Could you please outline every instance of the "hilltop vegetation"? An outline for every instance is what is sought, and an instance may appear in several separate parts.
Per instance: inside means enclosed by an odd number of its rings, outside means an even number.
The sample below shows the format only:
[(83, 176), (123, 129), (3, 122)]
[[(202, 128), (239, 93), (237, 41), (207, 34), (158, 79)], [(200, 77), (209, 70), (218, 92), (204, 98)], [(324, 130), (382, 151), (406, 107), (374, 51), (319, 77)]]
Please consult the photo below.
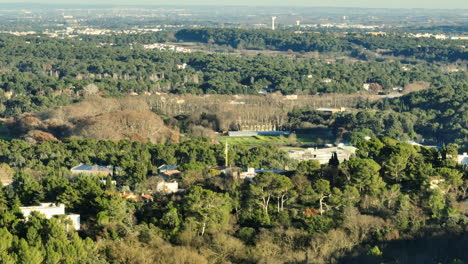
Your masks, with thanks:
[[(168, 105), (160, 99), (152, 101), (144, 111), (155, 111), (172, 129), (191, 134), (195, 125), (196, 134), (210, 137), (211, 131), (238, 130), (242, 122), (250, 127), (261, 125), (285, 129), (306, 128), (319, 125), (331, 126), (338, 137), (350, 138), (349, 132), (359, 129), (370, 128), (375, 135), (397, 137), (401, 139), (418, 139), (420, 134), (429, 141), (439, 144), (454, 142), (459, 143), (465, 150), (466, 125), (463, 115), (466, 104), (464, 97), (468, 76), (464, 71), (446, 73), (444, 68), (433, 64), (404, 65), (399, 62), (361, 62), (349, 63), (340, 60), (330, 63), (321, 60), (280, 57), (256, 56), (239, 57), (230, 55), (197, 53), (187, 54), (146, 50), (135, 44), (132, 48), (125, 45), (104, 46), (95, 40), (64, 40), (33, 36), (23, 37), (5, 36), (1, 37), (0, 112), (0, 117), (14, 117), (26, 112), (46, 112), (55, 106), (65, 106), (95, 95), (118, 98), (132, 94), (174, 93), (179, 94), (258, 94), (262, 89), (297, 95), (297, 99), (278, 103), (261, 103), (260, 110), (241, 100), (218, 102), (213, 99), (171, 101)], [(88, 136), (100, 139), (134, 139), (158, 142), (170, 139), (177, 140), (175, 134), (166, 129), (157, 136), (152, 136), (120, 126), (127, 119), (137, 122), (136, 127), (152, 127), (146, 121), (161, 127), (161, 119), (148, 112), (143, 119), (135, 113), (126, 112), (92, 120), (90, 114), (87, 120), (67, 120), (63, 118), (55, 128), (40, 124), (33, 127), (59, 138), (70, 136)], [(389, 117), (383, 126), (369, 126), (346, 115), (327, 120), (339, 120), (335, 124), (304, 119), (301, 124), (288, 121), (288, 113), (296, 110), (313, 111), (316, 107), (354, 107), (366, 109), (372, 108), (387, 111), (387, 114), (376, 114), (379, 119), (383, 116)], [(404, 93), (411, 92), (415, 87), (453, 90), (453, 95), (446, 103), (437, 105), (438, 111), (445, 111), (445, 118), (435, 117), (430, 104), (414, 105), (396, 100), (373, 104), (373, 93), (388, 93), (394, 89), (403, 89)], [(316, 97), (307, 105), (307, 94), (340, 93), (349, 95), (327, 97)], [(85, 109), (86, 103), (79, 106), (79, 112), (96, 111), (93, 105), (88, 105), (91, 109)], [(249, 99), (254, 105), (264, 99)], [(357, 95), (367, 97), (357, 101)], [(110, 124), (106, 124), (106, 119), (113, 119)], [(441, 97), (437, 92), (430, 92), (435, 96)], [(364, 89), (364, 84), (368, 84), (369, 91)], [(111, 131), (99, 132), (108, 127)], [(37, 117), (43, 121), (51, 118)], [(97, 111), (102, 115), (110, 112)], [(394, 115), (390, 110), (400, 112)], [(444, 133), (449, 129), (454, 133)], [(368, 114), (373, 111), (362, 110)], [(31, 129), (22, 131), (27, 134)]]
[(339, 60), (333, 63), (315, 59), (293, 59), (281, 56), (269, 57), (264, 55), (240, 57), (230, 55), (197, 53), (187, 54), (149, 50), (144, 50), (140, 45), (126, 46), (111, 45), (90, 41), (71, 39), (62, 40), (40, 36), (16, 37), (1, 35), (0, 40), (0, 90), (0, 116), (7, 117), (25, 112), (42, 111), (54, 106), (66, 105), (80, 100), (86, 95), (95, 94), (117, 97), (133, 93), (140, 94), (162, 92), (181, 94), (257, 94), (263, 89), (289, 94), (339, 93), (348, 94), (364, 92), (363, 84), (372, 85), (372, 93), (382, 92), (387, 93), (398, 87), (404, 88), (416, 82), (441, 83), (445, 85), (452, 85), (467, 79), (466, 72), (446, 73), (437, 65), (429, 64), (404, 65), (398, 62), (360, 62), (350, 63)]
[[(288, 112), (297, 107), (300, 108), (320, 106), (332, 106), (338, 104), (352, 107), (362, 99), (359, 95), (342, 98), (338, 95), (312, 96), (305, 96), (292, 100), (280, 95), (260, 96), (236, 96), (214, 95), (199, 96), (189, 95), (152, 95), (150, 96), (136, 96), (117, 99), (113, 98), (89, 97), (78, 103), (35, 113), (16, 116), (6, 122), (15, 135), (30, 138), (32, 131), (42, 131), (48, 133), (59, 139), (73, 136), (100, 139), (119, 139), (123, 138), (153, 142), (179, 141), (177, 131), (192, 136), (209, 138), (214, 139), (214, 132), (243, 129), (253, 129), (261, 127), (265, 129), (289, 129)], [(128, 118), (119, 118), (124, 112)], [(367, 96), (371, 101), (376, 99), (372, 96)], [(130, 117), (127, 113), (134, 113)]]
[(196, 42), (230, 47), (236, 49), (271, 50), (305, 52), (313, 52), (343, 54), (356, 58), (371, 59), (379, 58), (365, 51), (368, 50), (384, 55), (399, 57), (399, 59), (411, 61), (415, 59), (430, 62), (462, 62), (468, 60), (468, 53), (465, 48), (467, 44), (467, 40), (440, 40), (433, 38), (416, 38), (407, 33), (389, 32), (388, 35), (360, 33), (345, 33), (333, 30), (317, 32), (284, 30), (254, 29), (224, 28), (202, 28), (198, 29), (182, 29), (176, 32), (159, 32), (155, 34), (135, 35), (129, 35), (123, 38), (117, 35), (109, 36), (82, 36), (87, 40), (98, 41), (120, 45), (135, 43), (147, 44), (158, 42)]
[(449, 86), (443, 86), (414, 93), (392, 100), (388, 106), (381, 104), (381, 108), (390, 108), (400, 113), (409, 112), (418, 118), (415, 124), (415, 131), (420, 134), (430, 141), (447, 144), (450, 142), (454, 142), (462, 146), (464, 150), (468, 150), (468, 82), (466, 79), (457, 85)]
[[(466, 149), (466, 97), (467, 75), (466, 71), (450, 72), (449, 67), (463, 68), (464, 55), (458, 56), (461, 61), (457, 66), (418, 63), (411, 65), (393, 61), (363, 61), (351, 63), (341, 60), (330, 61), (262, 55), (241, 57), (230, 55), (197, 53), (187, 54), (164, 51), (145, 50), (137, 44), (129, 46), (130, 40), (143, 42), (162, 41), (172, 35), (159, 33), (139, 36), (90, 37), (86, 39), (53, 39), (41, 36), (14, 37), (5, 35), (0, 36), (0, 117), (16, 117), (15, 125), (25, 118), (17, 116), (27, 112), (45, 113), (57, 106), (64, 106), (79, 102), (90, 96), (120, 98), (128, 95), (164, 93), (185, 94), (244, 94), (257, 95), (261, 91), (298, 95), (289, 102), (260, 97), (233, 99), (226, 101), (204, 97), (199, 100), (188, 97), (163, 103), (163, 97), (144, 100), (145, 111), (130, 112), (124, 107), (103, 110), (101, 106), (85, 103), (76, 105), (77, 113), (96, 112), (73, 119), (60, 117), (56, 123), (48, 114), (32, 115), (41, 121), (31, 126), (27, 124), (20, 134), (28, 134), (29, 138), (61, 139), (68, 136), (89, 137), (100, 139), (128, 139), (154, 142), (177, 141), (177, 132), (213, 138), (213, 131), (248, 129), (257, 125), (279, 129), (302, 129), (319, 125), (332, 128), (338, 138), (350, 140), (352, 133), (368, 129), (367, 134), (395, 137), (401, 139), (425, 139), (429, 142), (441, 145), (456, 142)], [(303, 38), (312, 37), (315, 42), (324, 44), (344, 41), (343, 37), (329, 35), (297, 34), (283, 31), (219, 30), (180, 30), (176, 36), (187, 34), (200, 37), (229, 42), (233, 38), (245, 39), (294, 37)], [(388, 49), (392, 41), (401, 46), (417, 43), (430, 46), (451, 45), (459, 42), (438, 42), (434, 40), (417, 40), (392, 36), (387, 44), (383, 37), (355, 36), (345, 37), (350, 41), (365, 40), (369, 49)], [(360, 108), (359, 113), (355, 112), (329, 117), (302, 117), (301, 123), (289, 118), (294, 111), (313, 111), (319, 107), (345, 107)], [(411, 92), (415, 86), (430, 88), (430, 92), (423, 92), (397, 99), (374, 102), (376, 93), (388, 93), (401, 88), (405, 94)], [(314, 97), (308, 104), (306, 95), (324, 94), (339, 93), (344, 95)], [(432, 98), (428, 102), (440, 101), (437, 105), (430, 103), (414, 103), (419, 96)], [(146, 127), (161, 132), (152, 135), (142, 132)], [(370, 108), (384, 112), (374, 113)], [(116, 101), (109, 100), (109, 104), (114, 105)], [(1, 133), (10, 138), (11, 133)], [(356, 98), (363, 95), (362, 101)]]
[[(229, 96), (159, 95), (130, 97), (121, 99), (90, 97), (79, 103), (47, 111), (19, 116), (8, 123), (12, 134), (34, 139), (34, 133), (41, 131), (60, 139), (72, 136), (82, 138), (107, 139), (128, 139), (149, 142), (178, 142), (180, 133), (193, 137), (204, 137), (216, 141), (215, 133), (231, 130), (277, 129), (294, 131), (314, 137), (308, 129), (319, 127), (329, 128), (333, 133), (334, 139), (330, 142), (353, 142), (358, 138), (369, 136), (387, 136), (405, 141), (412, 140), (440, 146), (452, 143), (458, 144), (463, 152), (468, 149), (467, 140), (467, 82), (460, 80), (459, 85), (435, 87), (391, 99), (380, 99), (376, 96), (366, 96), (364, 100), (360, 95), (343, 97), (339, 94), (318, 96), (302, 96), (292, 100), (288, 97), (276, 95), (262, 96)], [(319, 107), (335, 107), (346, 106), (349, 110), (331, 115), (315, 110)], [(301, 142), (275, 140), (279, 143), (294, 146)], [(328, 135), (319, 135), (319, 138), (328, 137)]]
[[(400, 34), (373, 37), (363, 33), (347, 34), (336, 32), (298, 34), (285, 31), (204, 28), (136, 35), (82, 36), (59, 40), (39, 35), (19, 37), (0, 34), (0, 135), (9, 141), (0, 139), (0, 179), (9, 185), (0, 187), (0, 263), (168, 263), (468, 263), (467, 223), (468, 169), (457, 164), (458, 152), (468, 150), (468, 85), (466, 41), (416, 39)], [(356, 154), (341, 162), (335, 152), (324, 166), (314, 160), (294, 161), (278, 146), (311, 147), (334, 142), (351, 142), (357, 149)], [(81, 231), (72, 231), (63, 216), (48, 220), (36, 213), (25, 219), (19, 208), (43, 202), (63, 203), (69, 212), (81, 214)], [(289, 137), (261, 138), (252, 143), (245, 139), (233, 139), (227, 153), (219, 132), (229, 130), (285, 130), (298, 132)], [(145, 49), (142, 43), (193, 41), (208, 48), (202, 52), (186, 53)], [(69, 169), (81, 163), (121, 167), (119, 175), (73, 175)], [(239, 56), (211, 52), (215, 50), (244, 49), (284, 51), (292, 56)], [(161, 194), (158, 184), (164, 180), (179, 183), (180, 192)], [(282, 173), (267, 172), (257, 174), (250, 180), (242, 180), (238, 173), (247, 168), (266, 169)], [(161, 176), (158, 166), (178, 165), (179, 173)], [(409, 145), (407, 139), (440, 146), (431, 148)], [(154, 196), (144, 201), (127, 199), (130, 194)], [(313, 59), (298, 53), (316, 52)], [(321, 106), (336, 110), (317, 111)]]
[(467, 115), (468, 99), (468, 82), (463, 82), (459, 85), (444, 87), (434, 88), (406, 95), (402, 97), (378, 102), (374, 104), (375, 108), (379, 109), (375, 114), (364, 111), (360, 115), (344, 114), (337, 119), (338, 123), (334, 124), (335, 128), (346, 127), (350, 131), (357, 131), (360, 129), (367, 129), (371, 131), (376, 135), (384, 135), (402, 139), (413, 139), (416, 133), (420, 135), (420, 139), (430, 144), (444, 145), (453, 142), (459, 144), (464, 150), (468, 149), (467, 141), (468, 131)]
[(182, 29), (175, 34), (176, 38), (183, 41), (193, 41), (207, 43), (215, 43), (221, 45), (227, 45), (235, 48), (258, 49), (262, 50), (266, 49), (287, 51), (288, 50), (303, 52), (317, 51), (318, 52), (338, 52), (347, 54), (357, 57), (367, 57), (364, 53), (363, 48), (374, 51), (385, 50), (382, 54), (396, 56), (421, 59), (430, 62), (448, 62), (463, 61), (468, 59), (468, 53), (465, 48), (468, 41), (458, 40), (438, 40), (430, 38), (413, 38), (400, 34), (393, 33), (388, 36), (376, 36), (359, 33), (342, 34), (331, 32), (320, 33), (312, 32), (305, 32), (297, 33), (290, 31), (255, 30), (237, 29), (204, 28), (206, 29)]
[[(223, 163), (223, 145), (199, 140), (167, 145), (121, 141), (102, 141), (69, 139), (62, 142), (44, 142), (34, 145), (18, 140), (0, 141), (2, 173), (9, 173), (13, 180), (11, 185), (0, 188), (0, 229), (2, 240), (1, 263), (47, 263), (51, 262), (92, 263), (176, 263), (184, 262), (209, 263), (373, 263), (377, 262), (398, 263), (411, 258), (415, 263), (462, 262), (467, 261), (466, 226), (468, 222), (463, 202), (467, 197), (467, 170), (456, 165), (452, 157), (458, 152), (454, 144), (441, 150), (416, 147), (387, 138), (355, 142), (359, 149), (355, 157), (340, 164), (335, 162), (321, 166), (315, 161), (307, 161), (295, 164), (273, 147), (254, 147), (232, 146), (230, 150), (231, 164), (243, 167), (296, 168), (287, 175), (267, 173), (257, 175), (251, 183), (210, 168)], [(25, 223), (18, 209), (19, 205), (32, 205), (44, 200), (65, 203), (68, 211), (81, 214), (83, 230), (78, 235), (72, 230), (66, 229), (64, 221), (55, 219), (47, 220), (35, 214)], [(183, 171), (179, 180), (185, 192), (166, 196), (155, 193), (153, 173), (160, 164), (178, 164)], [(108, 179), (104, 185), (97, 176), (72, 176), (69, 168), (80, 162), (118, 165), (122, 167), (123, 173), (113, 178), (118, 183), (114, 186)], [(118, 195), (119, 190), (130, 190), (155, 194), (154, 202), (144, 203), (125, 199)], [(425, 238), (432, 242), (431, 247), (423, 247)], [(432, 248), (444, 248), (443, 252)]]
[(9, 129), (17, 135), (21, 135), (30, 140), (34, 141), (49, 140), (46, 138), (37, 138), (37, 134), (61, 139), (68, 137), (88, 138), (99, 139), (118, 140), (125, 139), (137, 141), (159, 143), (179, 141), (179, 133), (167, 127), (159, 116), (152, 112), (150, 107), (142, 100), (135, 100), (134, 98), (118, 99), (105, 99), (98, 97), (91, 97), (86, 100), (79, 103), (34, 114), (26, 114), (15, 118), (8, 123)]

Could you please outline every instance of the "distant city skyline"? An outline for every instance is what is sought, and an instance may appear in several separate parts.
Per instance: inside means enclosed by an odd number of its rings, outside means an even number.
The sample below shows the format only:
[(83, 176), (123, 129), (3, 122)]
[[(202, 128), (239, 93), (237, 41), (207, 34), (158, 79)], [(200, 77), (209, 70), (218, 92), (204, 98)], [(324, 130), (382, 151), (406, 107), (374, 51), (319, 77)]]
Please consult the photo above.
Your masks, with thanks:
[(441, 9), (468, 9), (468, 0), (448, 0), (442, 1), (428, 0), (414, 0), (410, 1), (404, 0), (395, 0), (391, 1), (385, 0), (331, 0), (327, 1), (309, 0), (241, 0), (234, 1), (220, 0), (199, 0), (195, 1), (181, 0), (161, 1), (163, 0), (105, 0), (68, 0), (65, 4), (63, 0), (27, 0), (23, 1), (5, 0), (0, 0), (0, 4), (19, 4), (23, 3), (68, 5), (158, 5), (204, 6), (209, 5), (234, 6), (288, 6), (333, 7), (375, 8), (418, 8)]

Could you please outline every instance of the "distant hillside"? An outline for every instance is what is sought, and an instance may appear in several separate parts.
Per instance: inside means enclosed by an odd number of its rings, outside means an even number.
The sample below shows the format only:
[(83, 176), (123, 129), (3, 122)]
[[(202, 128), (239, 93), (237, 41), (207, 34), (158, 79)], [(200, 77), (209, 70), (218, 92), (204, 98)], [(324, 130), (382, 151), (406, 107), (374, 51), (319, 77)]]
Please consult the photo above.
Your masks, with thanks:
[(127, 139), (146, 142), (159, 143), (168, 141), (177, 142), (179, 138), (178, 133), (166, 127), (162, 119), (157, 115), (149, 111), (144, 111), (124, 110), (122, 111), (109, 113), (89, 118), (77, 123), (75, 129), (73, 129), (72, 136), (76, 137), (106, 140), (118, 140)]
[(150, 107), (143, 101), (131, 98), (121, 99), (108, 99), (97, 97), (93, 97), (83, 102), (59, 108), (49, 111), (22, 115), (17, 117), (11, 121), (9, 126), (11, 130), (21, 135), (27, 139), (36, 141), (70, 137), (116, 140), (126, 139), (146, 142), (159, 143), (163, 143), (168, 141), (175, 142), (179, 142), (179, 133), (165, 126), (163, 120), (156, 114), (150, 111)]
[(388, 106), (383, 101), (377, 104), (382, 108), (389, 108), (398, 112), (408, 112), (418, 117), (415, 127), (416, 131), (427, 139), (442, 145), (454, 142), (460, 145), (464, 150), (468, 150), (468, 82), (465, 81), (457, 85), (436, 87), (418, 92), (408, 94), (402, 97), (391, 100)]

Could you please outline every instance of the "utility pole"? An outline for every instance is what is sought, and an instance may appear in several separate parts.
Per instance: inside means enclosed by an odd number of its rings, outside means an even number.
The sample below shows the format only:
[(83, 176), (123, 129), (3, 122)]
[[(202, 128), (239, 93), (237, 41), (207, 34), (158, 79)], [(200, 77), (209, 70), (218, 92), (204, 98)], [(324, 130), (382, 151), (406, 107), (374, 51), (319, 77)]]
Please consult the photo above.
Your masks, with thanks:
[(224, 149), (225, 155), (225, 167), (228, 167), (229, 163), (228, 158), (228, 143), (226, 139), (225, 146), (225, 151)]

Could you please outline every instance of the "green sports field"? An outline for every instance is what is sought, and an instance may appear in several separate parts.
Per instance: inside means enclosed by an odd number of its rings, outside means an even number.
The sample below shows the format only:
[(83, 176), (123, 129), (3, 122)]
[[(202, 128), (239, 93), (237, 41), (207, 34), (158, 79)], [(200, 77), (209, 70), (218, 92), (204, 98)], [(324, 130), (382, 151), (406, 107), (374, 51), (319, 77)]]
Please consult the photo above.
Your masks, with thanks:
[(275, 145), (281, 147), (312, 147), (317, 145), (321, 145), (334, 142), (334, 138), (331, 133), (328, 129), (316, 128), (318, 129), (312, 129), (296, 131), (293, 135), (288, 136), (284, 135), (280, 136), (255, 136), (237, 137), (221, 136), (217, 139), (224, 144), (227, 140), (229, 144), (233, 145), (238, 144), (246, 145), (250, 146), (261, 145)]

